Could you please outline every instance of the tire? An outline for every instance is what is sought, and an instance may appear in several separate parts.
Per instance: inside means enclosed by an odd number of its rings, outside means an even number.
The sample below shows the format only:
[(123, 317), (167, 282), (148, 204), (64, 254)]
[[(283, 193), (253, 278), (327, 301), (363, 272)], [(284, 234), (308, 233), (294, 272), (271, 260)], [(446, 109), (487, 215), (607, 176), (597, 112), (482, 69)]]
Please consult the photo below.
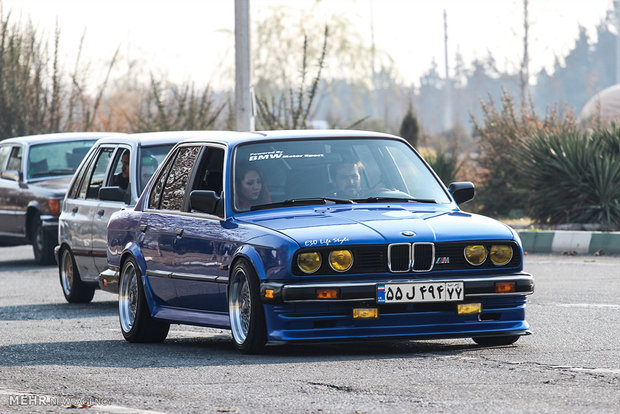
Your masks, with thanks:
[(35, 260), (36, 263), (40, 265), (47, 265), (55, 263), (54, 256), (54, 241), (50, 240), (49, 235), (44, 231), (40, 217), (41, 216), (37, 213), (32, 217), (31, 226), (31, 238)]
[(119, 285), (119, 318), (122, 334), (127, 342), (148, 343), (163, 342), (168, 334), (170, 324), (162, 321), (157, 320), (151, 317), (144, 291), (140, 269), (134, 258), (129, 258), (122, 266)]
[(64, 297), (70, 303), (87, 303), (91, 301), (95, 293), (95, 289), (83, 283), (81, 279), (72, 253), (70, 248), (66, 247), (61, 251), (59, 267), (59, 278)]
[(474, 337), (472, 338), (474, 342), (481, 346), (503, 346), (510, 345), (516, 342), (520, 337), (519, 335), (508, 335), (506, 336), (494, 336)]
[(229, 285), (228, 295), (229, 299), (229, 313), (232, 336), (236, 348), (240, 353), (247, 354), (253, 354), (260, 353), (263, 349), (265, 345), (267, 336), (265, 321), (264, 309), (260, 299), (259, 284), (257, 276), (251, 265), (241, 259), (233, 268)]

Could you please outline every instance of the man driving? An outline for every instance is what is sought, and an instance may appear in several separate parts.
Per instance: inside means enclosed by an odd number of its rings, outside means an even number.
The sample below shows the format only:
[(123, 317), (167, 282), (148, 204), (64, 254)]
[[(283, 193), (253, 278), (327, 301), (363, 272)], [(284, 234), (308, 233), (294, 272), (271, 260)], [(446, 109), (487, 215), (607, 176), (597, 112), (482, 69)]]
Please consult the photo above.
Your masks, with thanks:
[(335, 166), (333, 171), (334, 175), (334, 181), (336, 189), (335, 196), (348, 199), (360, 197), (361, 178), (360, 171), (361, 164), (352, 162), (344, 162)]

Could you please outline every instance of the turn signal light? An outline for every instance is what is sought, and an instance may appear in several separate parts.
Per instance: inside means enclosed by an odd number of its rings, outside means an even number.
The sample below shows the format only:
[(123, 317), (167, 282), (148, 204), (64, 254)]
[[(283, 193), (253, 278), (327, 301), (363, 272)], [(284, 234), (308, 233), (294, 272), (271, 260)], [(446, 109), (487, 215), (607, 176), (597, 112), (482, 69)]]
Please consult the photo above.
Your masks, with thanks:
[(495, 285), (495, 293), (509, 293), (516, 292), (516, 283), (514, 282), (497, 282), (493, 285)]
[(316, 298), (319, 299), (339, 299), (340, 295), (340, 290), (336, 288), (317, 288), (316, 291)]
[(264, 293), (264, 297), (269, 299), (273, 299), (274, 297), (274, 290), (272, 289), (265, 289)]

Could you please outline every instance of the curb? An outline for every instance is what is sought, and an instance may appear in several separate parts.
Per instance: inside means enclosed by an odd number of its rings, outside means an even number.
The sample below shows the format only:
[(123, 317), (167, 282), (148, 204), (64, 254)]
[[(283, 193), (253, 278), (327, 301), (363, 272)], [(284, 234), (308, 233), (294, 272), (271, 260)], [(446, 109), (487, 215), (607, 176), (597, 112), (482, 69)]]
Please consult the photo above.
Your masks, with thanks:
[(524, 251), (531, 253), (569, 253), (573, 254), (577, 253), (584, 254), (620, 254), (620, 232), (603, 232), (581, 231), (517, 231), (522, 241)]

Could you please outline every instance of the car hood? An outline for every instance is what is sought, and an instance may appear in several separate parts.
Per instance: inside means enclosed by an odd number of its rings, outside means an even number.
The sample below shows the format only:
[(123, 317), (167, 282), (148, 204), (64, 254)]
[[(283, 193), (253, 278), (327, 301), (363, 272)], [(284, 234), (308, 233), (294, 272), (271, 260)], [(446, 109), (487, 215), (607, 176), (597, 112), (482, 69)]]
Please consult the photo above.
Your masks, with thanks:
[(430, 206), (354, 205), (356, 206), (308, 207), (299, 207), (287, 209), (276, 209), (269, 211), (260, 211), (246, 214), (239, 220), (272, 229), (282, 233), (293, 239), (301, 246), (352, 244), (373, 244), (428, 241), (436, 242), (492, 239), (497, 240), (514, 238), (513, 232), (508, 226), (487, 217), (466, 213), (444, 205)]
[(29, 182), (28, 185), (31, 187), (38, 187), (43, 189), (47, 192), (60, 195), (64, 195), (71, 181), (72, 176), (64, 176), (60, 177), (57, 177)]

